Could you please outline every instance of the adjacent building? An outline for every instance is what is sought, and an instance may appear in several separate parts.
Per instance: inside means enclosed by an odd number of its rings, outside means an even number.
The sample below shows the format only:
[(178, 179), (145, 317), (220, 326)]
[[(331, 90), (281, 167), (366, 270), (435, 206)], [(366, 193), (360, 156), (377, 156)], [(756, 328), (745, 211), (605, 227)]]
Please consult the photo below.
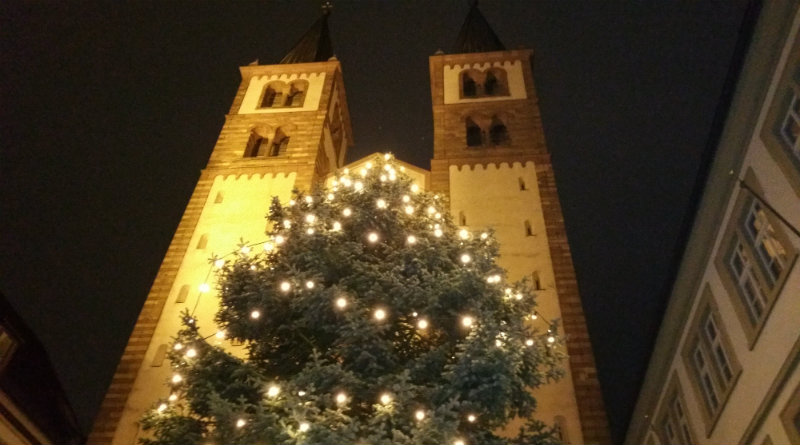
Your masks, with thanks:
[(627, 444), (670, 444), (701, 443), (716, 444), (800, 444), (800, 272), (797, 265), (800, 242), (800, 5), (795, 1), (752, 2), (758, 14), (698, 208), (626, 439)]
[[(141, 433), (138, 422), (144, 411), (168, 394), (169, 361), (165, 359), (166, 349), (179, 327), (179, 312), (192, 307), (199, 326), (212, 326), (218, 302), (207, 293), (201, 300), (198, 285), (206, 280), (211, 252), (225, 253), (235, 248), (240, 239), (255, 241), (265, 238), (265, 218), (272, 195), (288, 202), (293, 188), (308, 190), (342, 168), (353, 140), (341, 66), (334, 56), (328, 32), (328, 14), (323, 15), (279, 64), (241, 66), (242, 81), (210, 158), (193, 193), (125, 349), (90, 436), (89, 443), (135, 444)], [(532, 72), (532, 50), (506, 50), (474, 3), (460, 32), (453, 52), (429, 57), (434, 126), (434, 151), (430, 171), (406, 165), (405, 170), (419, 186), (448, 195), (454, 218), (460, 226), (476, 228), (493, 227), (501, 246), (501, 263), (513, 280), (528, 277), (537, 286), (541, 314), (562, 321), (569, 356), (564, 379), (537, 390), (538, 418), (557, 427), (564, 443), (604, 443), (609, 441), (607, 424), (593, 357), (564, 226), (551, 163), (544, 136)], [(353, 169), (365, 160), (350, 164)]]

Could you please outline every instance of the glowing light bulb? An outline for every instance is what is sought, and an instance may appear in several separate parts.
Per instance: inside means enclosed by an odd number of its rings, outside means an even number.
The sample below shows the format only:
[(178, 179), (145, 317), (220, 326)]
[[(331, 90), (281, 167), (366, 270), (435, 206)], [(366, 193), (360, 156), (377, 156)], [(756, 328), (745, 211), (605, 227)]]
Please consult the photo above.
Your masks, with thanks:
[(423, 319), (420, 319), (417, 324), (418, 328), (423, 330), (427, 328), (428, 326), (429, 325), (427, 320)]
[(419, 316), (418, 315), (418, 314), (415, 310), (413, 313), (412, 311), (412, 316), (415, 317)]
[(298, 392), (298, 396), (302, 397), (306, 395), (306, 392), (301, 390), (299, 391)]
[(174, 374), (171, 379), (172, 383), (176, 383), (174, 384), (180, 383), (183, 379), (181, 375), (179, 374)]
[(463, 326), (467, 328), (473, 327), (472, 326), (474, 322), (473, 318), (470, 316), (463, 316), (461, 320), (462, 326)]
[(266, 252), (270, 252), (274, 250), (275, 247), (273, 243), (269, 242), (266, 242), (264, 245), (264, 249)]
[(416, 184), (412, 184), (411, 189), (412, 192), (415, 193), (419, 192), (420, 189), (418, 185)]
[(392, 396), (388, 393), (383, 393), (380, 397), (380, 402), (385, 405), (387, 405), (391, 403), (392, 401)]
[(193, 358), (197, 356), (197, 352), (196, 349), (192, 348), (191, 348), (187, 350), (185, 355), (189, 358)]
[(249, 269), (255, 271), (256, 269), (256, 265), (251, 265)]
[(468, 254), (462, 254), (460, 258), (461, 262), (465, 264), (469, 263), (471, 260), (471, 256)]
[(437, 228), (437, 229), (434, 230), (434, 235), (437, 237), (441, 237), (443, 234), (442, 230)]
[(531, 339), (527, 339), (525, 342), (526, 346), (530, 346), (529, 347), (534, 345), (534, 341)]
[(240, 418), (236, 422), (236, 426), (237, 428), (241, 428), (245, 426), (246, 425), (246, 421), (245, 420)]
[(553, 343), (555, 342), (555, 337), (551, 335), (552, 336), (548, 336), (547, 341), (547, 342), (552, 344)]
[(467, 417), (468, 422), (473, 423), (477, 420), (477, 417), (473, 414), (469, 414)]
[(177, 394), (173, 394), (175, 393), (171, 394), (170, 395), (168, 399), (168, 400), (172, 402), (176, 401), (178, 398)]
[(354, 184), (354, 189), (358, 191), (361, 191), (363, 188), (363, 183), (360, 181), (356, 181)]
[(387, 204), (385, 200), (383, 199), (378, 199), (376, 202), (376, 206), (381, 209), (385, 209), (387, 206)]
[(291, 228), (291, 221), (289, 220), (284, 220), (282, 224), (283, 224), (284, 228), (288, 229)]
[(252, 319), (257, 319), (261, 316), (260, 311), (256, 310), (252, 310), (254, 311), (251, 311), (250, 316)]
[(428, 214), (432, 215), (432, 214), (436, 213), (436, 210), (433, 206), (429, 206), (426, 210)]
[(409, 235), (407, 238), (407, 243), (410, 244), (415, 244), (417, 240), (415, 236), (413, 235)]
[(403, 195), (402, 198), (402, 202), (407, 203), (411, 202), (410, 201), (410, 196), (406, 195)]
[(291, 284), (287, 281), (283, 281), (282, 283), (281, 281), (280, 287), (281, 291), (286, 292), (288, 292), (291, 288)]
[(309, 235), (311, 235), (315, 233), (315, 230), (312, 228), (308, 228), (306, 232)]
[(220, 340), (225, 338), (226, 336), (226, 332), (223, 330), (219, 330), (215, 333), (215, 337)]
[(348, 178), (346, 177), (342, 179), (342, 183), (347, 187), (349, 187), (352, 185), (352, 181)]
[(225, 262), (223, 259), (217, 259), (214, 263), (215, 267), (220, 268), (221, 268), (224, 266)]
[(501, 347), (502, 345), (502, 341), (498, 339), (495, 342), (496, 347)]
[(343, 216), (348, 217), (352, 214), (352, 210), (349, 207), (344, 209), (343, 210), (342, 212)]
[(278, 396), (280, 392), (280, 388), (276, 385), (271, 385), (268, 389), (267, 393), (268, 397), (273, 398), (277, 397)]
[(201, 293), (205, 293), (209, 292), (210, 288), (210, 287), (207, 283), (203, 283), (199, 285), (199, 290)]
[(534, 313), (530, 315), (531, 320), (536, 320), (538, 319), (538, 315)]
[(304, 432), (308, 431), (310, 427), (309, 423), (305, 422), (301, 422), (299, 425), (299, 431)]
[(481, 239), (484, 240), (488, 238), (488, 233), (484, 232), (482, 233), (481, 234)]
[(338, 222), (334, 222), (332, 228), (333, 231), (340, 231), (341, 229), (341, 223), (337, 221)]
[(373, 243), (377, 242), (379, 238), (377, 233), (373, 232), (370, 232), (367, 237), (369, 242)]
[(463, 440), (459, 439), (453, 442), (453, 445), (465, 445), (465, 442)]
[(459, 232), (459, 237), (464, 240), (468, 239), (469, 237), (469, 233), (467, 230), (463, 229), (462, 228)]
[(173, 347), (175, 351), (176, 350), (181, 350), (183, 347), (184, 346), (180, 343), (175, 343)]
[(291, 199), (288, 204), (290, 206), (294, 206), (296, 203), (297, 202), (293, 199)]
[(423, 410), (417, 410), (415, 413), (415, 417), (418, 421), (422, 421), (425, 417), (425, 414)]
[[(384, 160), (390, 160), (392, 156), (390, 152), (389, 154), (388, 152), (384, 154)], [(387, 165), (388, 167), (388, 164)]]
[(327, 195), (327, 199), (330, 201), (334, 200), (335, 196), (333, 193), (328, 193)]
[(382, 182), (386, 182), (388, 178), (387, 177), (385, 174), (381, 174), (379, 177), (379, 180)]
[(400, 166), (400, 171), (404, 172), (405, 171), (405, 167), (404, 166)]
[(522, 293), (518, 293), (515, 295), (515, 299), (520, 300), (522, 300), (523, 296)]
[(377, 320), (384, 320), (386, 317), (386, 311), (382, 309), (378, 309), (374, 311), (374, 318)]
[(346, 307), (347, 303), (347, 301), (345, 298), (341, 297), (336, 300), (336, 306), (341, 309)]
[(438, 211), (434, 216), (435, 219), (441, 219), (441, 215), (442, 217), (441, 213), (438, 213)]
[(347, 399), (347, 395), (343, 392), (341, 392), (336, 395), (336, 403), (338, 404), (342, 404), (346, 403)]
[(281, 235), (277, 235), (275, 238), (275, 243), (278, 245), (280, 245), (284, 243), (285, 241), (285, 237)]
[(316, 216), (312, 214), (309, 214), (305, 216), (305, 221), (308, 223), (314, 223), (316, 219)]
[(314, 201), (313, 200), (312, 196), (306, 196), (305, 199), (306, 203), (310, 204)]
[(365, 164), (365, 168), (368, 170), (372, 168), (373, 166), (372, 162), (368, 162)]
[(161, 413), (166, 410), (168, 406), (167, 405), (166, 403), (162, 403), (158, 406), (157, 411), (159, 413)]
[(309, 280), (305, 284), (308, 289), (313, 289), (315, 285), (315, 283), (314, 282)]

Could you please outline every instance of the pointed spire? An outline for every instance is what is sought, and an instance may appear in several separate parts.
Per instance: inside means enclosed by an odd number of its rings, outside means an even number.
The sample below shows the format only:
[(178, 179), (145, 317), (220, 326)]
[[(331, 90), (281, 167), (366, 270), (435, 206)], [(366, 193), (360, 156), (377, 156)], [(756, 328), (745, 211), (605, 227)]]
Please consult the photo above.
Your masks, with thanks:
[(328, 61), (333, 55), (333, 49), (328, 27), (328, 20), (332, 7), (330, 1), (324, 1), (322, 7), (322, 16), (313, 24), (279, 63), (284, 64), (305, 63), (309, 62)]
[(454, 54), (498, 51), (506, 50), (502, 43), (478, 8), (478, 1), (474, 0), (459, 33), (457, 40), (454, 46)]

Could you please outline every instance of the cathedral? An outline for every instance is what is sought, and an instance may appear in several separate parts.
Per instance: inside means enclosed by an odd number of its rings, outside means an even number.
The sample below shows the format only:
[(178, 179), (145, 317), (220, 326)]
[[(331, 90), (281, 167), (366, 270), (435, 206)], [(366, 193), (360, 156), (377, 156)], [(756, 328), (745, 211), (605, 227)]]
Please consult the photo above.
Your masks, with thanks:
[[(345, 168), (353, 169), (367, 162), (367, 158), (346, 164), (346, 154), (353, 141), (342, 67), (335, 56), (328, 30), (329, 11), (325, 11), (278, 64), (251, 64), (240, 68), (241, 82), (211, 156), (200, 176), (127, 343), (87, 442), (134, 445), (142, 435), (139, 423), (142, 414), (169, 391), (164, 384), (171, 374), (166, 348), (179, 328), (179, 313), (192, 307), (204, 326), (212, 326), (217, 304), (214, 298), (199, 298), (198, 284), (207, 281), (210, 254), (232, 250), (241, 240), (263, 239), (271, 195), (287, 202), (293, 189), (308, 190)], [(527, 277), (536, 289), (539, 311), (560, 322), (566, 342), (565, 378), (535, 390), (538, 419), (555, 426), (563, 443), (606, 443), (610, 440), (601, 393), (540, 114), (532, 70), (532, 49), (507, 50), (473, 3), (450, 53), (439, 52), (429, 57), (434, 137), (433, 155), (429, 171), (398, 161), (420, 187), (448, 196), (453, 220), (460, 226), (477, 229), (491, 226), (500, 245), (500, 264), (514, 281)]]

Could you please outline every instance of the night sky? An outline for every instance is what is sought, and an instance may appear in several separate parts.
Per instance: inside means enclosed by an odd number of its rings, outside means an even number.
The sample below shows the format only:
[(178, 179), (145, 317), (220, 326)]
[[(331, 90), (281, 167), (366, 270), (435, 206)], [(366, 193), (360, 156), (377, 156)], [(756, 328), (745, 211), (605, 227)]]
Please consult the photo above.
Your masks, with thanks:
[[(43, 340), (83, 425), (88, 429), (195, 183), (211, 151), (240, 80), (237, 68), (258, 58), (263, 63), (276, 63), (319, 15), (319, 1), (214, 1), (29, 3), (0, 5), (0, 289)], [(742, 18), (742, 1), (629, 2), (484, 0), (480, 8), (507, 48), (530, 47), (535, 50), (534, 74), (578, 278), (614, 438), (622, 440), (660, 319), (669, 268)], [(469, 6), (467, 0), (367, 1), (337, 0), (330, 23), (335, 52), (342, 65), (356, 144), (347, 157), (349, 161), (376, 151), (392, 151), (401, 159), (427, 169), (432, 153), (432, 122), (427, 58), (438, 49), (450, 51)]]

